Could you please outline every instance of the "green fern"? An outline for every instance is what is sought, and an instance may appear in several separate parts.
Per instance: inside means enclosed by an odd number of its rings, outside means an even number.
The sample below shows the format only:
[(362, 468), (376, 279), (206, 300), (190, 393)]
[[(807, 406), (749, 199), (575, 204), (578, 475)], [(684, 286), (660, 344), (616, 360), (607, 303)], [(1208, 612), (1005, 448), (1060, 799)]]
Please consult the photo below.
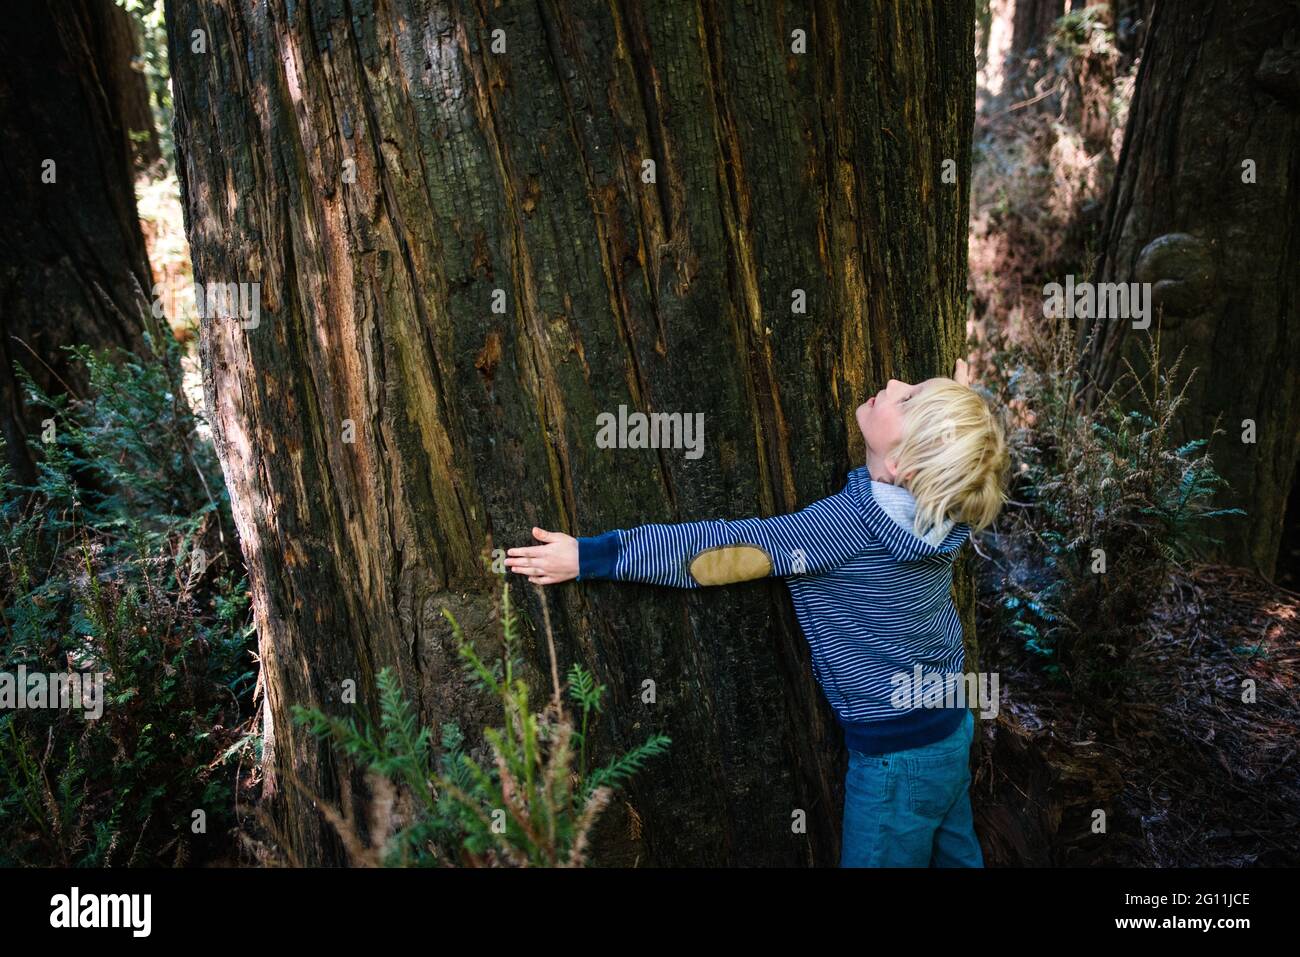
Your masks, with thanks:
[(604, 767), (593, 772), (584, 782), (582, 791), (584, 796), (599, 787), (620, 787), (634, 774), (642, 770), (646, 759), (665, 754), (670, 740), (667, 736), (656, 734), (624, 755), (617, 758)]
[[(177, 392), (180, 348), (174, 341), (143, 355), (69, 348), (69, 363), (84, 372), (90, 386), (78, 397), (45, 394), (20, 365), (14, 370), (26, 404), (55, 425), (51, 442), (38, 433), (29, 440), (36, 476), (30, 485), (17, 483), (8, 467), (0, 465), (0, 608), (0, 669), (54, 672), (73, 668), (105, 674), (105, 718), (91, 722), (65, 709), (26, 710), (5, 716), (0, 733), (0, 863), (25, 866), (129, 866), (201, 862), (203, 855), (219, 853), (233, 820), (236, 772), (221, 759), (251, 718), (255, 673), (250, 663), (247, 586), (226, 553), (236, 543), (216, 453), (199, 435), (200, 422)], [(202, 573), (178, 575), (176, 554), (202, 547), (211, 559)], [(210, 836), (196, 839), (186, 825), (195, 806), (208, 810)], [(40, 761), (33, 767), (30, 741), (40, 741)]]
[(331, 718), (315, 708), (294, 707), (295, 719), (373, 772), (380, 774), (409, 793), (418, 811), (412, 820), (399, 822), (381, 850), (381, 861), (388, 866), (421, 866), (488, 862), (533, 866), (582, 863), (575, 853), (595, 819), (586, 813), (599, 788), (610, 794), (623, 785), (652, 758), (665, 753), (671, 739), (658, 734), (588, 776), (586, 769), (590, 718), (601, 711), (605, 687), (576, 662), (567, 673), (569, 696), (582, 710), (578, 729), (556, 697), (540, 713), (531, 709), (529, 685), (518, 676), (523, 670), (518, 623), (507, 584), (503, 585), (501, 615), (504, 648), (500, 662), (484, 663), (450, 611), (444, 610), (466, 671), (502, 703), (503, 726), (483, 728), (483, 736), (495, 759), (481, 765), (466, 752), (464, 735), (455, 723), (444, 723), (436, 755), (430, 728), (420, 728), (415, 709), (406, 702), (395, 674), (387, 668), (377, 675), (380, 727), (375, 729), (362, 718)]

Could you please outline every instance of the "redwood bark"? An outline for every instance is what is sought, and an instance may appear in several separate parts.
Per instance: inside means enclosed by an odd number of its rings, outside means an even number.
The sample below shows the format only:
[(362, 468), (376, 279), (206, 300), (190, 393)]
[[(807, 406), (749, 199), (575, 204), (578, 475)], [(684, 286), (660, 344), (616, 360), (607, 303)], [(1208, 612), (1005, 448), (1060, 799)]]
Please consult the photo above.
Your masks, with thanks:
[[(1221, 504), (1241, 506), (1250, 514), (1217, 521), (1214, 532), (1225, 540), (1216, 557), (1272, 575), (1280, 546), (1285, 505), (1294, 481), (1300, 438), (1300, 329), (1295, 324), (1300, 278), (1300, 54), (1291, 40), (1300, 28), (1300, 9), (1283, 3), (1199, 0), (1184, 4), (1157, 3), (1146, 42), (1117, 175), (1108, 204), (1098, 275), (1103, 282), (1153, 282), (1155, 314), (1149, 331), (1132, 330), (1132, 322), (1105, 320), (1083, 324), (1098, 333), (1088, 361), (1099, 383), (1114, 381), (1126, 356), (1140, 370), (1138, 345), (1158, 331), (1162, 362), (1169, 363), (1186, 348), (1184, 371), (1197, 367), (1180, 438), (1209, 437), (1217, 418), (1226, 432), (1211, 443), (1218, 468), (1231, 484)], [(1255, 443), (1243, 442), (1246, 419), (1254, 423)], [(1247, 182), (1245, 162), (1253, 162), (1254, 182)]]
[[(146, 254), (136, 210), (127, 129), (119, 109), (124, 97), (120, 89), (129, 72), (109, 26), (125, 15), (109, 0), (18, 0), (6, 9), (6, 28), (0, 32), (0, 113), (6, 118), (0, 136), (0, 224), (0, 400), (0, 416), (9, 464), (20, 479), (31, 480), (34, 467), (25, 441), (39, 427), (40, 413), (28, 408), (13, 373), (13, 362), (19, 362), (51, 394), (85, 389), (85, 374), (68, 361), (63, 345), (141, 347), (150, 286)], [(53, 182), (43, 181), (47, 160), (53, 161)]]
[[(901, 2), (730, 5), (379, 3), (287, 4), (281, 0), (171, 0), (168, 13), (180, 172), (197, 282), (260, 282), (259, 324), (205, 318), (200, 328), (206, 392), (252, 583), (273, 742), (267, 768), (278, 822), (298, 862), (338, 862), (338, 846), (288, 773), (328, 800), (341, 792), (334, 758), (289, 722), (291, 704), (342, 712), (341, 682), (354, 678), (372, 709), (374, 672), (395, 665), (428, 722), (456, 719), (471, 736), (500, 715), (464, 685), (439, 608), (447, 605), (470, 631), (490, 631), (501, 580), (483, 569), (487, 550), (529, 543), (533, 524), (583, 535), (643, 523), (780, 513), (836, 491), (865, 455), (852, 410), (889, 378), (947, 374), (963, 345), (969, 152), (974, 100), (972, 3)], [(600, 748), (626, 750), (656, 730), (672, 736), (671, 752), (638, 775), (597, 839), (598, 864), (834, 864), (838, 857), (844, 751), (780, 580), (689, 593), (607, 582), (518, 590), (534, 623), (548, 600), (562, 666), (583, 660), (610, 689)], [(619, 408), (706, 414), (706, 451), (598, 449), (596, 415)], [(794, 29), (806, 31), (808, 53), (790, 52)], [(658, 704), (641, 704), (644, 680), (657, 683)], [(807, 292), (807, 314), (791, 314), (795, 289)], [(792, 832), (794, 811), (807, 812), (808, 833)], [(941, 182), (944, 160), (955, 161), (956, 183)], [(655, 161), (656, 182), (642, 182), (643, 160)], [(488, 50), (499, 28), (506, 51)]]

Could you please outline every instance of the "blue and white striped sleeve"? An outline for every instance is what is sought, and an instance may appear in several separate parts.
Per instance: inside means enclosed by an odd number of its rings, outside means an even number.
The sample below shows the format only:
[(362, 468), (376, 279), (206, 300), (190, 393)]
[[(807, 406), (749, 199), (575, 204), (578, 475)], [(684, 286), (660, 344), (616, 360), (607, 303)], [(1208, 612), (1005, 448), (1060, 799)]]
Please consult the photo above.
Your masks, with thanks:
[(732, 520), (708, 520), (677, 524), (648, 524), (579, 539), (579, 580), (608, 579), (686, 588), (732, 583), (765, 577), (787, 577), (800, 574), (814, 574), (834, 568), (861, 552), (869, 543), (868, 531), (850, 497), (843, 493), (816, 501), (798, 512), (769, 517)]

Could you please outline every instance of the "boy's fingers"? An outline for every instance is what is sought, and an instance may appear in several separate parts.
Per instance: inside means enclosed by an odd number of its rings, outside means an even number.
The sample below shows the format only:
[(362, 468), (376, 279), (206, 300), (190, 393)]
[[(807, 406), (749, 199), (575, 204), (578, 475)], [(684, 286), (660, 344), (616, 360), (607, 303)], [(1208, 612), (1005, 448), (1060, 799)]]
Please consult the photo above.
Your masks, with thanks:
[(535, 526), (532, 530), (534, 537), (541, 541), (546, 542), (550, 540), (552, 533), (547, 530)]
[(527, 557), (538, 556), (544, 554), (544, 546), (526, 546), (513, 548), (507, 550), (507, 555), (514, 557)]
[(539, 561), (517, 561), (511, 562), (507, 560), (507, 567), (511, 568), (523, 574), (538, 575), (553, 575), (555, 570), (551, 563)]

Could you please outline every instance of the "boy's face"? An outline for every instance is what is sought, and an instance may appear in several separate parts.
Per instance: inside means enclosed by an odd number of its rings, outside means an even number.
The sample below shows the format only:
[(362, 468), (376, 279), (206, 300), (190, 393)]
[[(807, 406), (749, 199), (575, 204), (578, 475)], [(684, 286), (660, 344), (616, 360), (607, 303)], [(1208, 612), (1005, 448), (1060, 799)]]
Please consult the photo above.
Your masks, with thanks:
[(906, 403), (934, 382), (943, 381), (939, 378), (934, 378), (915, 385), (895, 379), (890, 380), (884, 389), (857, 408), (856, 418), (867, 445), (868, 463), (876, 466), (871, 469), (874, 478), (879, 470), (892, 482), (894, 470), (890, 456), (902, 437), (903, 415)]

